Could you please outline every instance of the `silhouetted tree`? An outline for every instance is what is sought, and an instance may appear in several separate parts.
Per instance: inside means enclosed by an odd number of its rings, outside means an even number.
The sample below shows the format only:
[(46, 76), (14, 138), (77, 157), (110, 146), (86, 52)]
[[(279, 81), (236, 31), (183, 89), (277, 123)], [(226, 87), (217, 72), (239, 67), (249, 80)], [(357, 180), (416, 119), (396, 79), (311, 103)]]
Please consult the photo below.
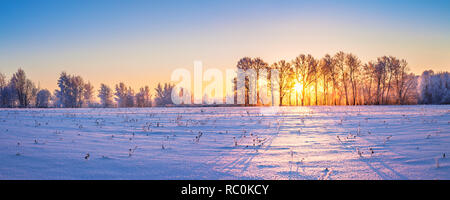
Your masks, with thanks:
[[(301, 104), (302, 106), (305, 105), (306, 90), (310, 85), (312, 83), (315, 81), (315, 75), (317, 68), (317, 61), (310, 55), (305, 56), (304, 54), (301, 54), (293, 60), (292, 64), (294, 68), (294, 72), (297, 80), (302, 86), (302, 92), (301, 97), (302, 95)], [(296, 105), (298, 105), (298, 99), (296, 94)]]
[(294, 74), (293, 75), (293, 70), (290, 63), (285, 61), (286, 60), (282, 60), (280, 61), (275, 63), (271, 66), (275, 69), (278, 70), (278, 74), (279, 76), (278, 80), (279, 92), (280, 96), (279, 97), (279, 106), (283, 105), (283, 101), (285, 96), (289, 93), (290, 89), (292, 89), (293, 86), (292, 81)]

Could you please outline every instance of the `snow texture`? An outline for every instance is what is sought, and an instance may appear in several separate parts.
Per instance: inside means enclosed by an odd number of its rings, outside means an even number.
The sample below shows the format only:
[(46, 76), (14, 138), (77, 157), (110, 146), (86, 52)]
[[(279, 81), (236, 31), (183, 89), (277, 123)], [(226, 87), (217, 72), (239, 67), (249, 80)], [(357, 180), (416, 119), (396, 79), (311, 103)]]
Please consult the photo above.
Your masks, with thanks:
[(450, 179), (450, 106), (446, 105), (422, 106), (284, 107), (189, 108), (97, 109), (0, 109), (0, 179), (315, 179)]

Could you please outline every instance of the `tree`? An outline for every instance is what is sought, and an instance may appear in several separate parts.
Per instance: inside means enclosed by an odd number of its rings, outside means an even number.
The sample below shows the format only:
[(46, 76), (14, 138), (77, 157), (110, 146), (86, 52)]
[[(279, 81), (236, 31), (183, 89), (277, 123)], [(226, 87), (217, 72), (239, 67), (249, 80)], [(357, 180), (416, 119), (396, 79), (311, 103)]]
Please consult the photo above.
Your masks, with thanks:
[(77, 76), (69, 75), (65, 72), (62, 72), (58, 80), (58, 84), (59, 90), (55, 90), (55, 95), (57, 99), (57, 107), (74, 108), (78, 108), (82, 107), (85, 99), (86, 93), (85, 91), (86, 87), (84, 82), (81, 76)]
[(4, 74), (0, 73), (0, 107), (13, 107), (14, 105), (15, 98), (15, 94), (12, 89), (10, 84), (8, 84), (6, 77)]
[(25, 72), (21, 69), (20, 69), (15, 73), (14, 73), (10, 81), (11, 88), (13, 93), (15, 93), (15, 97), (17, 98), (20, 107), (28, 107), (31, 101), (35, 96), (37, 92), (37, 89), (34, 84), (31, 80), (27, 79)]
[(397, 101), (396, 99), (397, 104), (406, 104), (407, 99), (407, 95), (414, 85), (415, 81), (415, 77), (413, 74), (409, 74), (409, 67), (408, 69), (406, 60), (401, 60), (398, 66), (394, 68), (393, 75), (394, 88), (395, 90)]
[(152, 105), (150, 90), (148, 86), (146, 86), (142, 88), (141, 87), (139, 93), (137, 93), (135, 99), (136, 97), (136, 106), (139, 107), (151, 107)]
[(394, 57), (390, 56), (386, 59), (386, 66), (387, 78), (387, 89), (384, 100), (383, 104), (389, 104), (389, 96), (391, 88), (391, 85), (393, 77), (394, 71), (399, 67), (399, 63), (400, 61)]
[(358, 79), (358, 75), (360, 71), (361, 62), (360, 61), (355, 55), (351, 54), (346, 54), (345, 61), (345, 65), (347, 66), (348, 74), (347, 72), (348, 76), (351, 86), (352, 90), (353, 105), (356, 105), (357, 95), (357, 89), (358, 91), (357, 85)]
[(127, 100), (128, 90), (126, 85), (122, 82), (117, 85), (116, 83), (115, 90), (116, 91), (114, 95), (116, 96), (115, 99), (118, 105), (118, 107), (127, 107)]
[(8, 102), (7, 100), (8, 96), (8, 94), (5, 94), (7, 90), (6, 76), (2, 73), (0, 73), (0, 107), (6, 107)]
[[(301, 103), (302, 107), (304, 104), (304, 100), (306, 96), (306, 90), (310, 85), (312, 83), (315, 81), (315, 75), (317, 68), (317, 61), (310, 55), (305, 56), (304, 54), (301, 54), (292, 61), (292, 64), (294, 68), (294, 72), (298, 83), (300, 83), (302, 87), (302, 92), (301, 96), (302, 96)], [(298, 98), (296, 94), (296, 105), (298, 105)]]
[(98, 96), (99, 97), (101, 101), (101, 105), (105, 108), (113, 107), (113, 98), (112, 89), (106, 85), (105, 84), (101, 84), (100, 88), (98, 92), (99, 93)]
[[(345, 96), (345, 105), (349, 105), (348, 94), (348, 72), (345, 66), (345, 53), (341, 51), (341, 52), (336, 53), (333, 58), (333, 63), (337, 71), (337, 75), (340, 79), (340, 83), (342, 84), (344, 92), (343, 90), (343, 92)], [(340, 100), (342, 96), (343, 95), (340, 95), (339, 102), (341, 102)]]
[(338, 102), (336, 97), (337, 95), (336, 89), (340, 86), (339, 83), (339, 72), (336, 68), (336, 63), (334, 57), (330, 57), (330, 63), (331, 61), (328, 71), (329, 69), (329, 74), (332, 84), (332, 96), (331, 94), (332, 100), (332, 104), (337, 105), (338, 105)]
[(421, 104), (450, 104), (450, 73), (446, 72), (434, 73), (431, 69), (423, 72), (419, 79), (419, 83), (418, 88), (419, 98), (418, 102)]
[(256, 93), (257, 105), (259, 105), (261, 104), (260, 91), (260, 80), (261, 70), (267, 70), (269, 65), (260, 58), (256, 58), (252, 60), (252, 65), (251, 65), (254, 70), (255, 70), (256, 74)]
[(279, 76), (278, 80), (279, 90), (280, 95), (279, 98), (279, 106), (283, 105), (283, 101), (284, 97), (288, 94), (293, 85), (292, 83), (293, 71), (290, 63), (285, 61), (286, 60), (282, 60), (272, 65), (272, 68), (278, 70), (278, 74)]
[(57, 82), (59, 89), (55, 90), (56, 103), (57, 107), (72, 107), (71, 104), (70, 98), (69, 81), (70, 77), (69, 76), (66, 72), (62, 72)]
[[(239, 86), (237, 78), (236, 80), (235, 87), (236, 85), (236, 93), (235, 97), (237, 102), (237, 95), (240, 93), (237, 93), (238, 90), (244, 90), (244, 96), (245, 105), (249, 105), (250, 102), (249, 97), (250, 84), (249, 81), (250, 81), (249, 77), (245, 76), (244, 79), (244, 85), (243, 83), (244, 88), (238, 88)], [(253, 60), (249, 57), (244, 57), (239, 60), (236, 67), (238, 68), (236, 69), (243, 71), (241, 72), (246, 72), (251, 69), (253, 69)]]
[(375, 102), (375, 100), (373, 98), (373, 92), (372, 87), (375, 82), (376, 76), (376, 72), (375, 63), (373, 62), (367, 62), (369, 63), (363, 65), (362, 79), (366, 81), (361, 82), (363, 83), (363, 97), (366, 105), (369, 104), (374, 104)]
[(81, 108), (83, 104), (84, 100), (85, 89), (85, 85), (83, 79), (79, 76), (72, 76), (70, 80), (70, 89), (71, 91), (73, 104), (75, 108)]
[(380, 57), (382, 58), (377, 58), (377, 64), (376, 62), (374, 73), (376, 86), (375, 103), (377, 105), (381, 104), (384, 102), (382, 101), (384, 92), (386, 76), (386, 57)]
[[(328, 85), (329, 81), (333, 79), (332, 77), (334, 70), (331, 56), (328, 54), (326, 54), (321, 60), (319, 63), (319, 67), (321, 72), (323, 84), (323, 105), (328, 105), (327, 99), (328, 93)], [(333, 87), (334, 89), (334, 84)]]
[(134, 90), (130, 89), (132, 88), (130, 86), (127, 91), (126, 100), (126, 107), (134, 107), (135, 105), (135, 99)]
[(45, 89), (39, 91), (36, 96), (36, 104), (35, 106), (39, 108), (47, 108), (49, 107), (49, 103), (51, 96), (51, 92)]
[(84, 85), (84, 91), (83, 95), (84, 101), (84, 105), (85, 103), (87, 107), (91, 107), (93, 104), (94, 92), (94, 88), (90, 82), (89, 82)]
[(159, 82), (157, 86), (155, 89), (156, 93), (155, 100), (156, 105), (161, 106), (165, 106), (171, 104), (172, 104), (171, 94), (173, 89), (174, 85), (167, 83), (165, 83), (163, 87)]

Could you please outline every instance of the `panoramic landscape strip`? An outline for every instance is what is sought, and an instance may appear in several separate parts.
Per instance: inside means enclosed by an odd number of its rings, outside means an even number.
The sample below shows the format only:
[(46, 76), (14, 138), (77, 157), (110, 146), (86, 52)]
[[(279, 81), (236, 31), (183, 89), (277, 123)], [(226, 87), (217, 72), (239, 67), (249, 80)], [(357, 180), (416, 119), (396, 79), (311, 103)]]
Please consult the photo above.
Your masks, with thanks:
[[(27, 78), (24, 70), (20, 69), (8, 80), (5, 75), (0, 74), (0, 107), (39, 108), (45, 108), (52, 107), (56, 108), (117, 107), (142, 107), (184, 105), (215, 105), (274, 106), (339, 105), (402, 105), (425, 104), (450, 104), (450, 73), (427, 70), (420, 75), (416, 75), (410, 72), (406, 60), (400, 60), (392, 56), (383, 56), (364, 64), (355, 55), (338, 52), (332, 57), (328, 54), (319, 60), (310, 55), (301, 54), (290, 62), (282, 60), (269, 65), (260, 58), (254, 58), (244, 57), (238, 61), (235, 70), (226, 70), (232, 74), (224, 78), (222, 72), (217, 69), (209, 69), (203, 72), (201, 62), (199, 68), (200, 77), (194, 77), (194, 88), (191, 83), (192, 78), (189, 70), (185, 69), (173, 71), (172, 79), (179, 80), (177, 84), (173, 83), (158, 84), (154, 91), (147, 86), (142, 86), (137, 92), (132, 88), (121, 82), (115, 85), (114, 89), (102, 83), (97, 92), (91, 82), (85, 82), (81, 76), (70, 75), (63, 71), (57, 81), (57, 89), (53, 92), (37, 87), (33, 81)], [(96, 99), (95, 92), (98, 94)]]
[[(383, 181), (340, 182), (332, 180), (427, 180), (434, 185), (450, 179), (450, 1), (387, 0), (367, 1), (341, 0), (292, 1), (258, 0), (167, 0), (163, 1), (115, 0), (26, 0), (8, 1), (0, 1), (0, 182), (2, 190), (8, 183), (36, 184), (51, 192), (66, 188), (76, 190), (66, 193), (87, 195), (89, 188), (106, 195), (125, 190), (128, 196), (137, 191), (147, 192), (145, 197), (153, 199), (158, 193), (167, 198), (187, 199), (276, 199), (281, 192), (300, 198), (314, 186), (321, 188), (318, 194), (345, 195), (364, 187), (368, 194), (398, 192), (397, 182)], [(151, 180), (137, 183), (117, 181), (102, 190), (94, 185), (85, 186), (86, 180)], [(82, 180), (83, 190), (71, 186), (77, 181), (55, 181), (57, 186), (45, 186), (52, 181), (37, 182), (29, 180)], [(29, 184), (35, 191), (12, 184), (14, 188), (39, 196), (43, 191)], [(375, 184), (393, 184), (383, 189), (374, 188)], [(421, 185), (419, 191), (408, 187), (408, 194), (425, 190)]]

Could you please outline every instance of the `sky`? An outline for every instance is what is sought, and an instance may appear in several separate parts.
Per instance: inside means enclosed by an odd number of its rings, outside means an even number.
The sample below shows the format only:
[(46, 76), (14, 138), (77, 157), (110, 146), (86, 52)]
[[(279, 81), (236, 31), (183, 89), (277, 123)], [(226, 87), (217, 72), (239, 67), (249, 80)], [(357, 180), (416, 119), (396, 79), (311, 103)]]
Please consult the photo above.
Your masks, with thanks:
[(450, 1), (382, 0), (367, 1), (335, 0), (302, 1), (246, 0), (193, 0), (189, 1), (177, 0), (144, 1), (128, 0), (0, 0), (0, 71), (9, 77), (19, 68), (24, 69), (30, 79), (42, 88), (56, 89), (57, 78), (62, 71), (81, 76), (98, 88), (101, 82), (111, 86), (122, 81), (136, 90), (145, 84), (153, 87), (159, 82), (169, 82), (173, 70), (180, 68), (193, 69), (194, 60), (203, 61), (204, 69), (215, 68), (223, 69), (234, 68), (239, 59), (246, 56), (261, 58), (270, 64), (281, 59), (291, 60), (300, 54), (311, 54), (317, 58), (340, 51), (356, 54), (364, 63), (385, 55), (392, 55), (408, 61), (411, 71), (418, 74), (427, 69), (438, 71), (450, 71)]

